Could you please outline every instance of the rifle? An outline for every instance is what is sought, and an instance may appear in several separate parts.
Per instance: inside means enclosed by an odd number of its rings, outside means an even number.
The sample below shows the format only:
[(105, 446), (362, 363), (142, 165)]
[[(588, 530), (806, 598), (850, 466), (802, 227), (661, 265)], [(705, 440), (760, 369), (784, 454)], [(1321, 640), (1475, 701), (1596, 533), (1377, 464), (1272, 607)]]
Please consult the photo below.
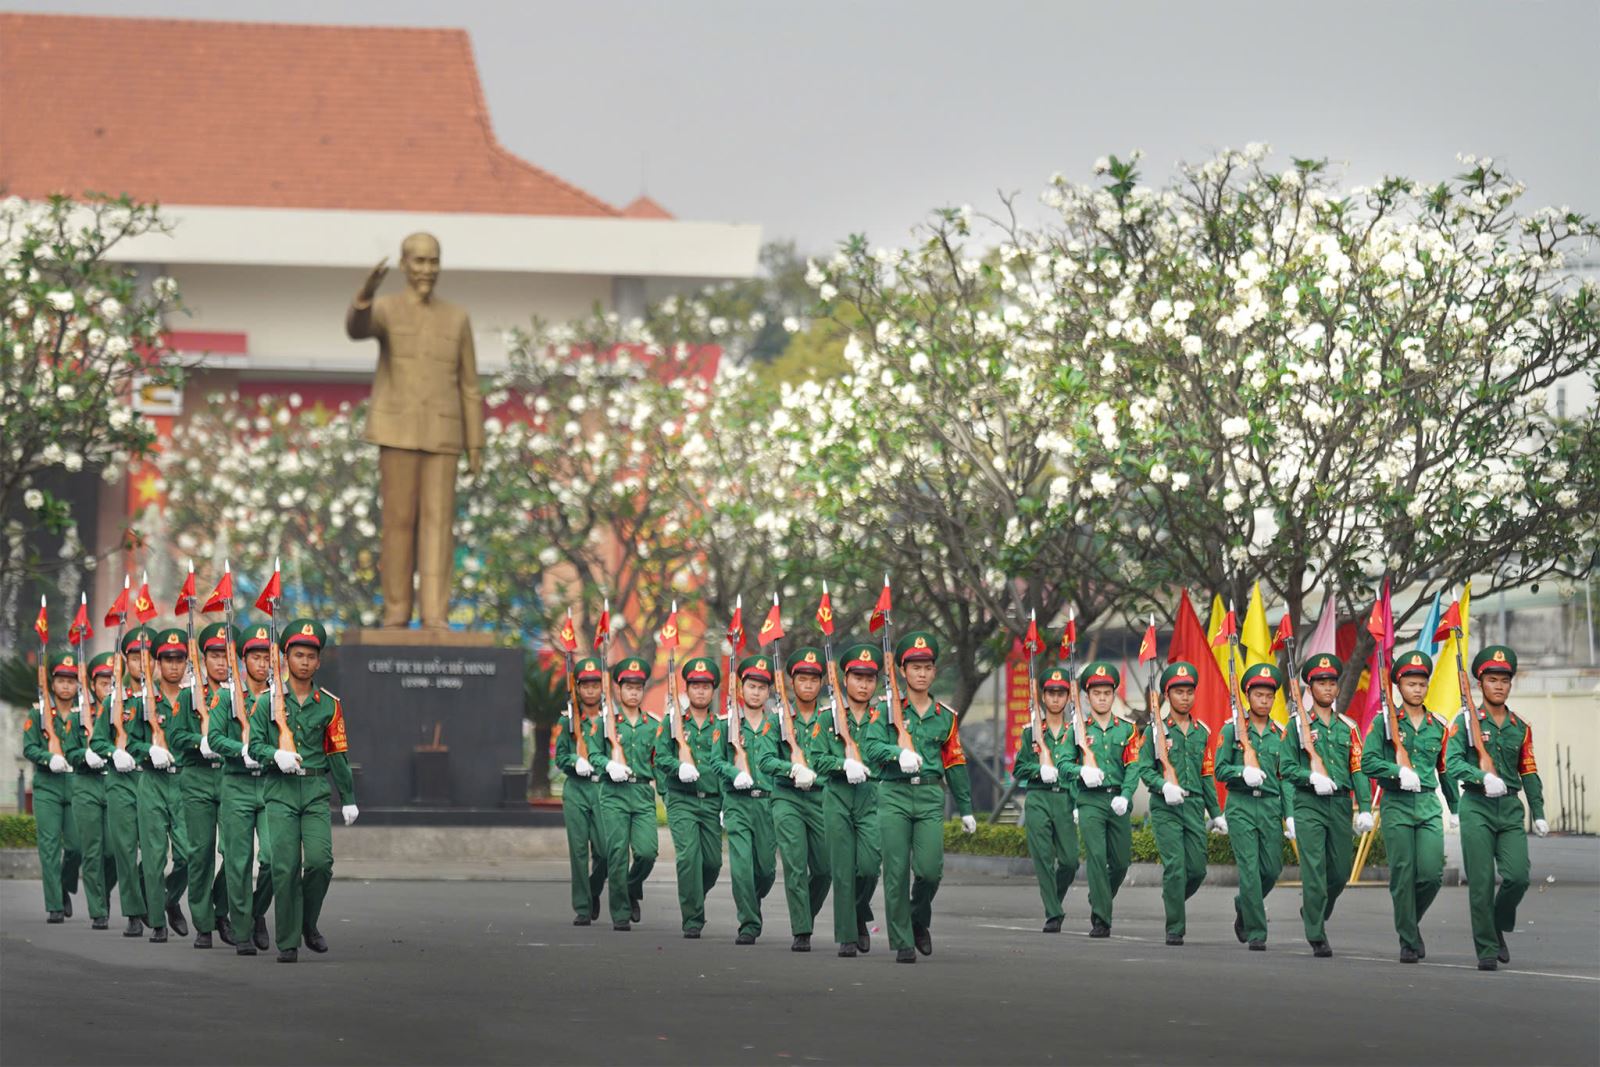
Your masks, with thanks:
[[(899, 683), (893, 654), (892, 623), (890, 611), (887, 606), (883, 612), (881, 646), (885, 670), (885, 701), (896, 736), (896, 744), (902, 749), (916, 751), (915, 744), (907, 727), (899, 691)], [(886, 573), (885, 586), (889, 585)]]
[(1297, 642), (1291, 629), (1286, 638), (1288, 660), (1287, 683), (1300, 747), (1308, 757), (1311, 772), (1329, 778), (1325, 763), (1312, 742), (1301, 690), (1297, 652)]
[[(45, 636), (41, 633), (37, 675), (41, 730), (51, 755), (65, 758), (60, 739), (54, 727), (55, 704), (49, 683), (48, 658)], [(41, 618), (45, 610), (45, 597), (41, 595)]]
[(626, 766), (625, 756), (617, 729), (615, 710), (612, 705), (610, 665), (609, 647), (610, 643), (609, 600), (605, 599), (603, 609), (603, 618), (607, 621), (601, 639), (602, 683), (602, 720), (604, 728), (604, 736), (610, 747), (610, 759)]
[(676, 616), (677, 610), (676, 601), (672, 600), (670, 618), (672, 632), (668, 637), (671, 642), (668, 649), (668, 667), (666, 704), (672, 738), (677, 745), (679, 762), (695, 766), (695, 761), (683, 728), (683, 711), (677, 689), (677, 673), (675, 653), (677, 646)]
[(1069, 705), (1074, 734), (1074, 742), (1082, 754), (1083, 766), (1099, 769), (1098, 760), (1089, 744), (1084, 716), (1081, 707), (1076, 658), (1076, 630), (1074, 609), (1069, 620), (1069, 632), (1074, 638), (1067, 641), (1068, 654), (1067, 661)]
[[(777, 694), (777, 715), (780, 731), (780, 737), (787, 742), (792, 763), (801, 766), (809, 766), (804, 753), (798, 742), (793, 726), (793, 709), (788, 697), (781, 648), (781, 638), (774, 638), (773, 643), (773, 652), (775, 687)], [(778, 608), (778, 595), (774, 593), (774, 608)]]
[(124, 606), (124, 610), (117, 615), (116, 637), (113, 650), (113, 688), (111, 698), (111, 723), (114, 747), (125, 751), (128, 740), (124, 721), (125, 711), (125, 676), (127, 665), (122, 648), (126, 618), (126, 604), (131, 580), (126, 574), (124, 592), (118, 602)]
[[(271, 719), (278, 727), (277, 747), (292, 754), (298, 755), (298, 750), (286, 718), (284, 665), (282, 653), (279, 644), (276, 623), (277, 597), (269, 597), (268, 602), (269, 630), (269, 698)], [(278, 565), (275, 559), (274, 573), (278, 574)]]
[(1381, 642), (1379, 646), (1380, 676), (1385, 732), (1394, 747), (1397, 766), (1412, 770), (1412, 763), (1401, 736), (1398, 716), (1393, 703), (1390, 650)]
[[(243, 683), (236, 644), (232, 636), (234, 632), (232, 600), (230, 595), (225, 604), (225, 621), (229, 638), (226, 649), (228, 676), (226, 684), (235, 718), (240, 723), (241, 731), (240, 743), (242, 751), (248, 753), (250, 709), (247, 705), (246, 692)], [(225, 560), (225, 572), (229, 566)]]
[[(824, 637), (824, 657), (827, 679), (832, 698), (834, 731), (844, 744), (846, 757), (864, 764), (850, 728), (850, 708), (846, 702), (840, 682), (832, 648), (832, 616), (830, 605), (825, 621), (819, 612), (819, 623), (823, 623)], [(823, 588), (824, 599), (828, 594), (827, 583), (824, 579)]]
[[(199, 720), (201, 736), (205, 737), (209, 732), (210, 686), (209, 681), (204, 675), (203, 664), (194, 628), (194, 599), (192, 595), (187, 598), (187, 637), (189, 660), (189, 671), (185, 682), (191, 697), (191, 705)], [(193, 563), (191, 558), (189, 562), (189, 589), (193, 586)]]
[[(729, 740), (734, 752), (733, 762), (736, 770), (752, 777), (747, 753), (743, 743), (742, 734), (743, 719), (742, 696), (736, 701), (732, 696), (732, 663), (735, 633), (731, 626), (724, 642), (724, 663), (726, 667), (723, 677), (723, 692)], [(735, 618), (741, 617), (742, 594), (736, 602)]]
[[(1248, 724), (1245, 719), (1238, 687), (1236, 659), (1238, 655), (1238, 639), (1236, 631), (1228, 634), (1228, 678), (1230, 702), (1230, 718), (1235, 730), (1236, 742), (1242, 750), (1244, 765), (1260, 770), (1258, 755), (1249, 735)], [(1230, 600), (1229, 616), (1234, 618), (1234, 606)]]
[(1150, 679), (1147, 692), (1147, 700), (1150, 710), (1150, 725), (1153, 753), (1162, 771), (1164, 780), (1175, 785), (1180, 784), (1175, 770), (1171, 763), (1166, 732), (1166, 720), (1161, 711), (1161, 698), (1158, 688), (1160, 676), (1152, 664)]
[(139, 653), (142, 673), (142, 694), (146, 720), (151, 732), (151, 743), (164, 749), (168, 747), (164, 729), (160, 723), (156, 708), (156, 696), (152, 678), (154, 666), (148, 641)]
[(575, 635), (570, 608), (568, 608), (565, 633), (573, 636), (564, 639), (567, 689), (568, 694), (569, 721), (573, 732), (576, 758), (588, 760), (588, 747), (582, 728), (579, 705), (576, 692), (575, 661), (574, 649), (570, 644), (566, 644), (567, 639), (575, 642)]
[(1047, 742), (1041, 697), (1038, 687), (1035, 669), (1035, 654), (1038, 642), (1035, 610), (1030, 609), (1030, 623), (1028, 637), (1023, 646), (1028, 668), (1029, 722), (1034, 747), (1041, 767), (1055, 768), (1054, 756)]
[(1453, 626), (1452, 631), (1455, 641), (1455, 656), (1457, 665), (1458, 683), (1461, 695), (1461, 713), (1465, 718), (1468, 725), (1468, 741), (1476, 750), (1479, 767), (1482, 772), (1497, 774), (1493, 760), (1486, 747), (1478, 718), (1478, 713), (1470, 694), (1470, 685), (1464, 661), (1463, 648), (1465, 641), (1461, 627)]

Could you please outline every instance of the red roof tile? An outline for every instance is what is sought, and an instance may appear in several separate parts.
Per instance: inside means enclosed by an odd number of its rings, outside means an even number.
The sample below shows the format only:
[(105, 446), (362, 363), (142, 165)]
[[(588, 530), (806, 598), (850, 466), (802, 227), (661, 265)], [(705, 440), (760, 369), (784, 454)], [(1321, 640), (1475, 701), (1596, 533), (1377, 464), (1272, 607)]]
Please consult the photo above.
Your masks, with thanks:
[(174, 204), (615, 217), (616, 208), (509, 153), (493, 135), (467, 35), (463, 30), (349, 27), (101, 17), (0, 14), (0, 190), (29, 198), (96, 191)]
[(642, 219), (674, 219), (673, 215), (647, 195), (641, 195), (622, 209), (622, 215), (629, 218)]

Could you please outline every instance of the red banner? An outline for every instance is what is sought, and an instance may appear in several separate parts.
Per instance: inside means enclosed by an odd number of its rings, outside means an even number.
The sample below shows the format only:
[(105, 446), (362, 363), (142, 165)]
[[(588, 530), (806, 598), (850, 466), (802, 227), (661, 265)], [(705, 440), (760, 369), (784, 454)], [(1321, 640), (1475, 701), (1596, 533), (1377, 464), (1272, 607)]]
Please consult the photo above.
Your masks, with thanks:
[(1006, 771), (1011, 770), (1020, 744), (1021, 733), (1028, 724), (1029, 712), (1029, 689), (1027, 663), (1020, 642), (1014, 642), (1005, 664), (1003, 676), (1003, 705), (1001, 711), (1005, 725), (1004, 753)]

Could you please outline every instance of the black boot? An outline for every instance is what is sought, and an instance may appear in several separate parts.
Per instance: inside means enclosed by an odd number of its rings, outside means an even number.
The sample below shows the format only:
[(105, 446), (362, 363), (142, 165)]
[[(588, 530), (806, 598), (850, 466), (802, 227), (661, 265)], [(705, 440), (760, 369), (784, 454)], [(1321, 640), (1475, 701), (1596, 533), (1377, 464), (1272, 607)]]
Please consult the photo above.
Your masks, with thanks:
[(811, 950), (811, 934), (801, 934), (794, 937), (791, 947), (791, 951), (796, 952), (805, 952), (809, 953)]
[(166, 913), (172, 930), (179, 936), (188, 936), (189, 928), (180, 908), (176, 903), (167, 908)]
[(1108, 938), (1110, 934), (1110, 929), (1109, 925), (1098, 921), (1092, 921), (1089, 937), (1095, 939), (1101, 939)]
[(756, 939), (755, 935), (741, 932), (737, 935), (735, 944), (739, 946), (751, 946), (756, 943)]
[(164, 943), (168, 941), (167, 927), (154, 927), (151, 932), (148, 941), (152, 943)]
[(685, 930), (682, 935), (686, 939), (701, 939), (701, 929), (697, 928)]
[(1322, 940), (1311, 942), (1314, 957), (1319, 958), (1328, 958), (1332, 957), (1333, 953), (1327, 940)]
[(213, 946), (212, 934), (208, 932), (200, 932), (195, 935), (195, 939), (193, 944), (195, 949), (211, 949)]
[(285, 949), (279, 951), (277, 957), (277, 962), (282, 963), (297, 963), (298, 955), (297, 949), (293, 948)]
[(933, 948), (930, 929), (924, 927), (920, 928), (914, 927), (913, 938), (917, 953), (924, 955), (931, 955)]
[(1418, 940), (1416, 946), (1416, 954), (1419, 961), (1426, 959), (1426, 949), (1425, 944), (1419, 933)]
[(1265, 951), (1267, 946), (1264, 940), (1253, 939), (1248, 942), (1248, 950), (1259, 952)]
[(264, 917), (257, 917), (254, 921), (252, 933), (252, 941), (258, 950), (264, 952), (270, 950), (271, 944), (268, 934), (266, 922)]
[(591, 918), (586, 915), (579, 915), (574, 918), (573, 923), (574, 926), (587, 926), (591, 925)]
[(1503, 932), (1497, 931), (1498, 950), (1496, 958), (1499, 963), (1504, 963), (1509, 964), (1511, 959), (1505, 937)]
[(915, 964), (917, 961), (916, 951), (911, 948), (905, 948), (897, 951), (896, 962), (904, 964)]
[(315, 929), (303, 930), (304, 943), (312, 951), (320, 954), (328, 952), (328, 943), (321, 933)]
[(1400, 951), (1399, 959), (1402, 964), (1414, 964), (1418, 962), (1418, 956), (1416, 950), (1408, 945), (1402, 945)]
[(109, 928), (109, 922), (108, 917), (104, 916), (92, 919), (91, 928), (94, 930), (105, 930)]
[(57, 910), (47, 911), (47, 924), (62, 924), (64, 921), (64, 915), (63, 911)]
[(235, 946), (236, 954), (242, 956), (254, 956), (258, 953), (255, 946), (251, 941), (247, 940), (239, 943)]
[(1237, 940), (1241, 943), (1246, 943), (1247, 939), (1244, 928), (1242, 913), (1236, 901), (1234, 904), (1235, 916), (1233, 926), (1233, 930)]
[(1166, 936), (1165, 943), (1169, 946), (1182, 946), (1184, 943), (1184, 935), (1170, 934)]
[(63, 893), (63, 903), (62, 914), (67, 918), (71, 918), (74, 913), (71, 895)]
[(144, 926), (143, 921), (135, 917), (128, 917), (123, 937), (133, 938), (143, 936)]
[(631, 923), (628, 919), (622, 921), (613, 923), (613, 927), (614, 931), (622, 931), (626, 932), (631, 930)]
[(1062, 928), (1063, 918), (1059, 916), (1047, 919), (1043, 928), (1043, 933), (1059, 933)]
[(237, 943), (233, 935), (230, 921), (224, 916), (219, 914), (216, 919), (216, 933), (219, 939), (226, 945), (234, 947)]
[(1498, 966), (1497, 959), (1493, 958), (1478, 959), (1477, 967), (1481, 971), (1496, 971)]
[(843, 958), (855, 958), (859, 952), (855, 943), (840, 943), (837, 955)]
[(856, 946), (860, 954), (870, 954), (871, 944), (870, 932), (866, 923), (858, 920), (858, 926)]

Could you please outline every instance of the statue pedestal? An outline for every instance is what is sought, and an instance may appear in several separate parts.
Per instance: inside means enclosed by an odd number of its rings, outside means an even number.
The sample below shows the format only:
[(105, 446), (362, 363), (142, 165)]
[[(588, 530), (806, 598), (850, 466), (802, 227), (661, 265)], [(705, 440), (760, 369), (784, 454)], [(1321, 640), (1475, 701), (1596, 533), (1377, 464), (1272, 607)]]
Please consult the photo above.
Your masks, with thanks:
[(340, 697), (345, 713), (351, 762), (360, 765), (359, 800), (363, 809), (399, 809), (425, 807), (431, 811), (502, 808), (508, 804), (505, 780), (509, 770), (523, 764), (524, 650), (494, 646), (492, 635), (455, 631), (361, 630), (347, 632), (332, 648), (318, 674), (319, 683)]

